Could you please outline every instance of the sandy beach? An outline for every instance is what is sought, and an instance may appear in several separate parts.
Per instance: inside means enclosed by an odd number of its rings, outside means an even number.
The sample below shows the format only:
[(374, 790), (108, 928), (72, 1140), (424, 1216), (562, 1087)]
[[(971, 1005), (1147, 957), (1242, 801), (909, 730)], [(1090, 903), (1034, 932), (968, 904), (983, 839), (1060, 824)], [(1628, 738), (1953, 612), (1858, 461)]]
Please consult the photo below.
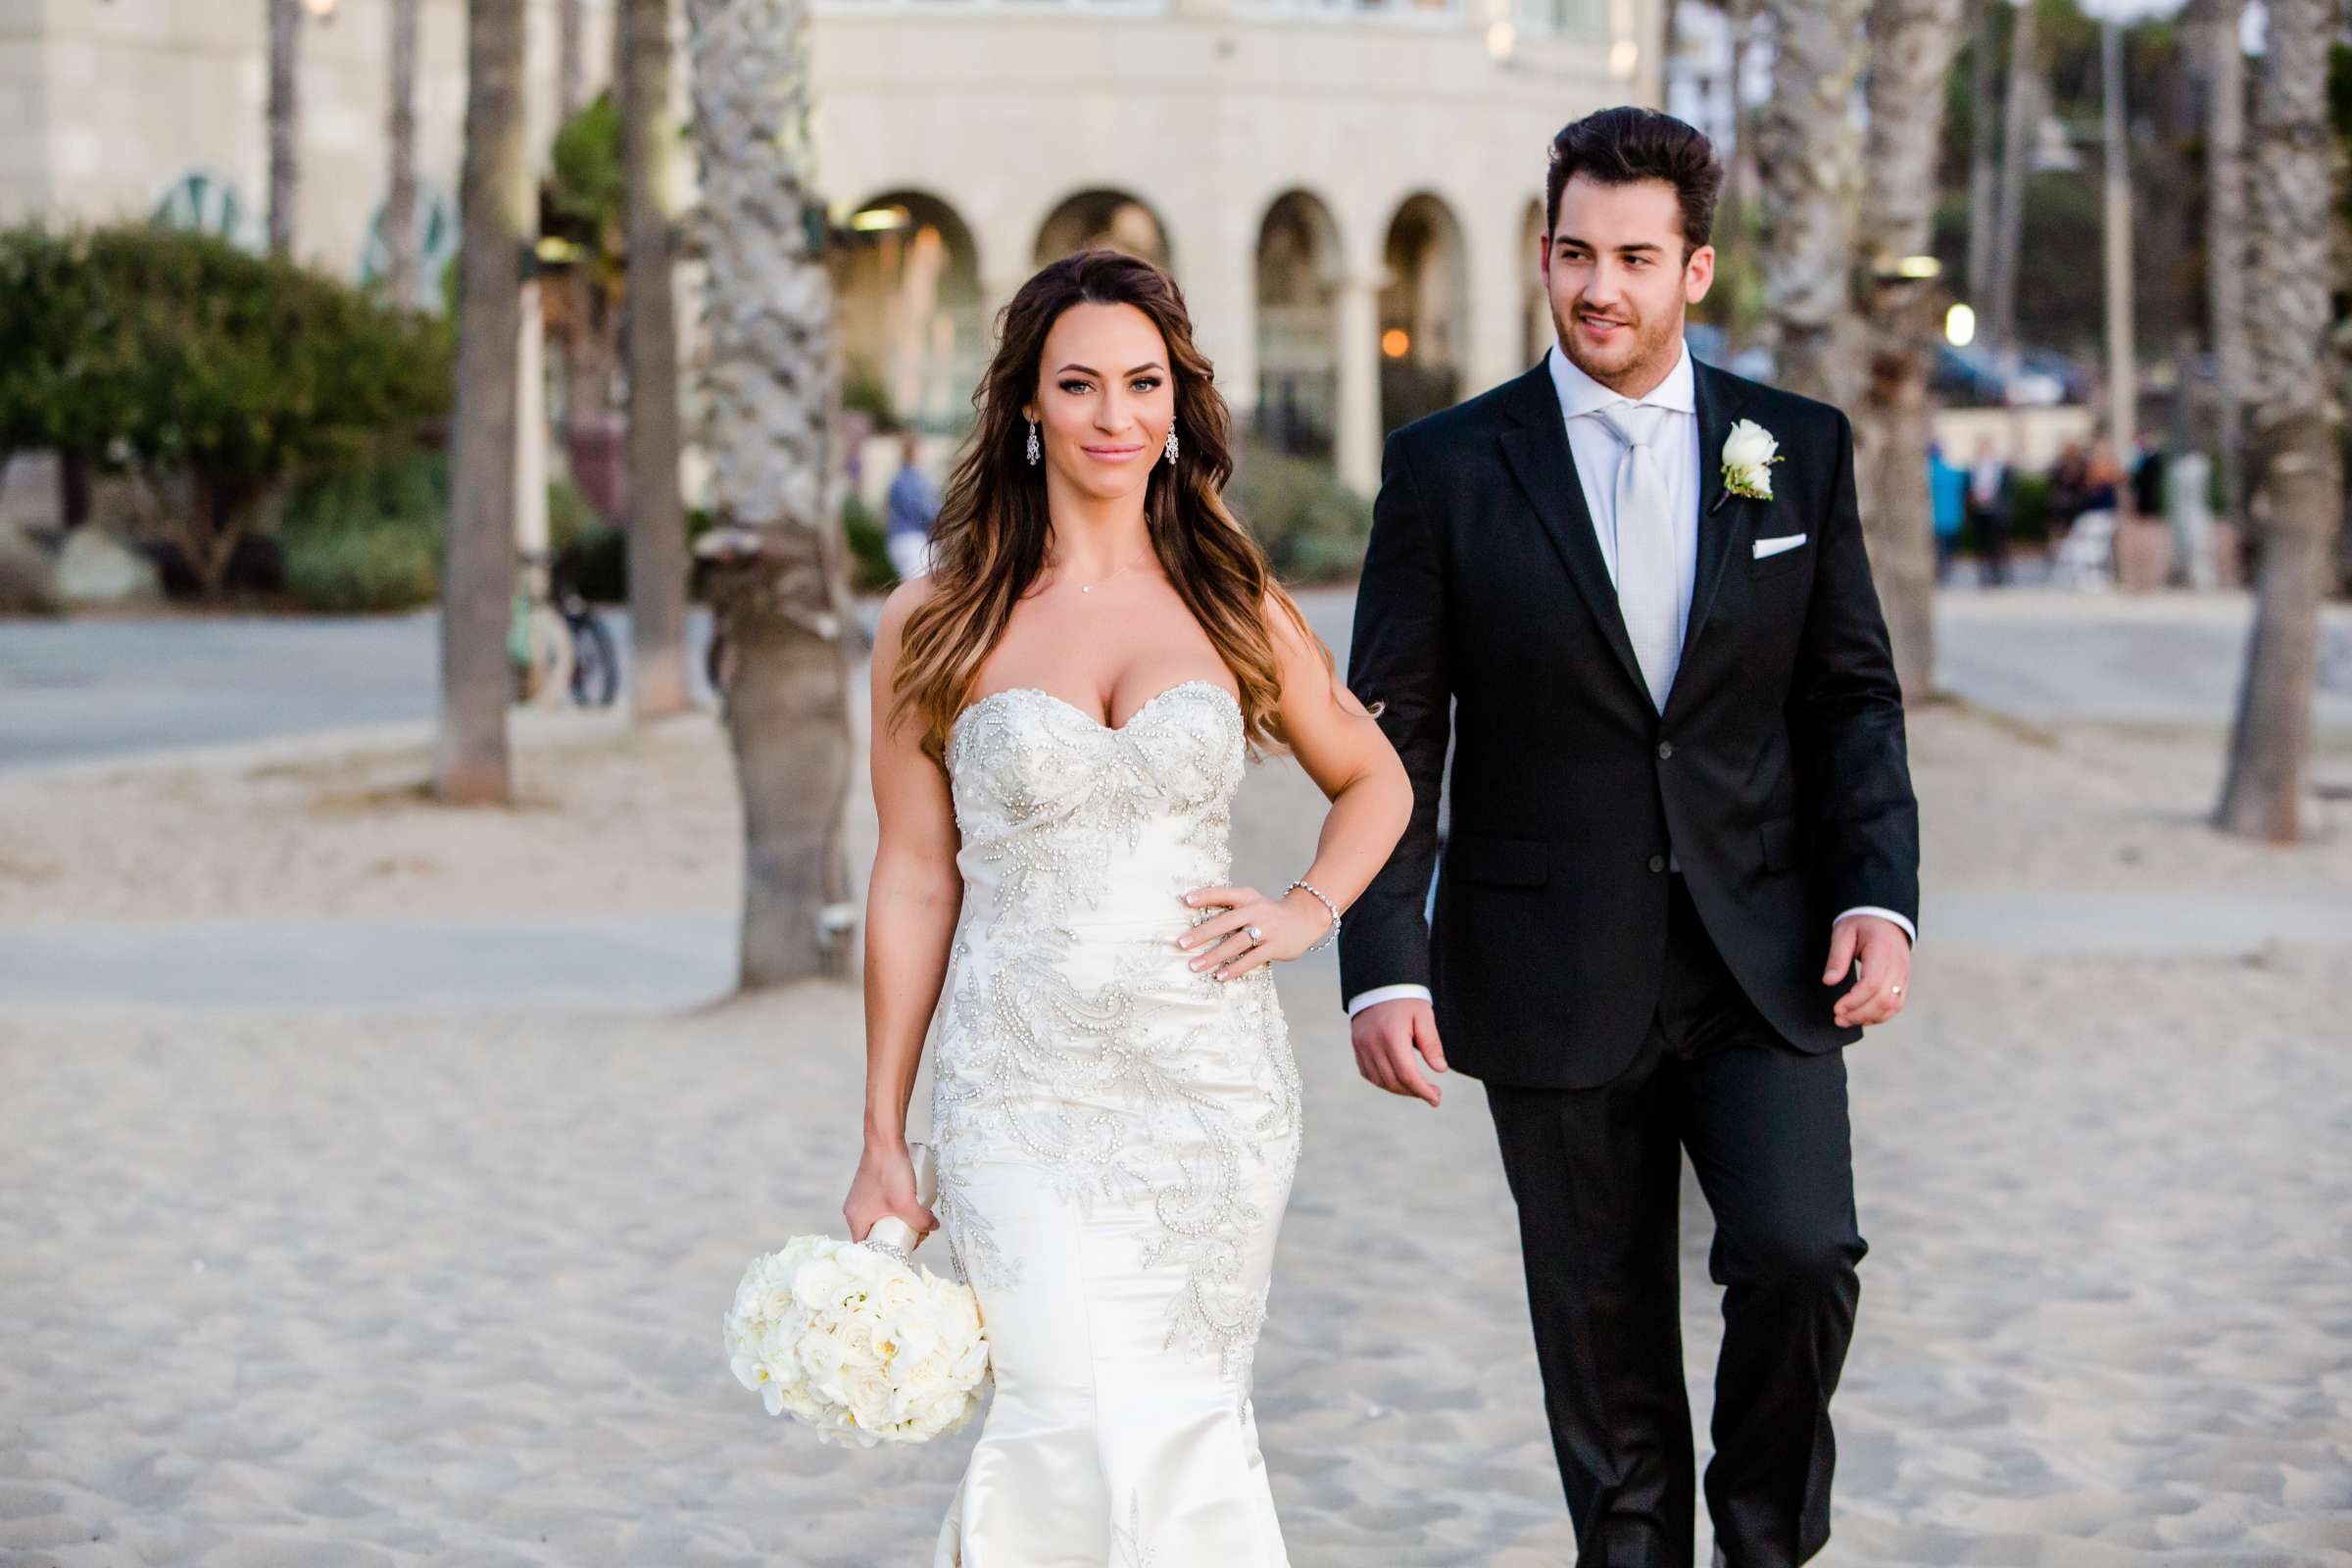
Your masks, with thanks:
[[(855, 991), (823, 984), (689, 1011), (213, 1009), (0, 1005), (0, 1565), (288, 1568), (923, 1564), (970, 1434), (924, 1450), (839, 1451), (767, 1417), (725, 1372), (717, 1318), (745, 1259), (796, 1232), (831, 1228), (855, 1157), (861, 1046)], [(1936, 896), (2024, 908), (2045, 892), (2194, 912), (2204, 901), (2324, 901), (2352, 884), (2345, 802), (2322, 802), (2326, 841), (2289, 853), (2220, 840), (2196, 821), (2219, 774), (2214, 737), (2177, 731), (2025, 725), (1947, 706), (1914, 721), (1931, 893), (1911, 1012), (1851, 1054), (1865, 1262), (1860, 1329), (1840, 1396), (1836, 1565), (2310, 1568), (2352, 1563), (2351, 964), (2332, 938), (2103, 952), (2100, 942), (1937, 937)], [(1308, 1100), (1308, 1137), (1258, 1367), (1258, 1416), (1294, 1560), (1304, 1568), (1538, 1568), (1574, 1554), (1543, 1427), (1511, 1218), (1480, 1089), (1456, 1080), (1436, 1112), (1356, 1081), (1327, 960), (1283, 977)], [(521, 730), (524, 807), (455, 814), (424, 802), (421, 731), (0, 778), (0, 931), (139, 924), (160, 938), (258, 915), (324, 921), (729, 911), (736, 894), (735, 804), (723, 734), (705, 716), (644, 734), (562, 717)], [(1267, 768), (1243, 791), (1236, 873), (1278, 882), (1312, 838), (1316, 798), (1295, 771)], [(1716, 1323), (1704, 1208), (1688, 1193), (1684, 1328), (1702, 1440)]]

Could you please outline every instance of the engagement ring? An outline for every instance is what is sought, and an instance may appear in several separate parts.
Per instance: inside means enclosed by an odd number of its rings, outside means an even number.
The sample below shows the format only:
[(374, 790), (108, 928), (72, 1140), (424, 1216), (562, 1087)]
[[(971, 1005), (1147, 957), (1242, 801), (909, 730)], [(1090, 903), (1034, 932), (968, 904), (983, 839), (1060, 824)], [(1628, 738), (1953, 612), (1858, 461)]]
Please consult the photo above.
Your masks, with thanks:
[(1247, 934), (1253, 943), (1261, 941), (1263, 937), (1262, 929), (1254, 924), (1246, 928)]

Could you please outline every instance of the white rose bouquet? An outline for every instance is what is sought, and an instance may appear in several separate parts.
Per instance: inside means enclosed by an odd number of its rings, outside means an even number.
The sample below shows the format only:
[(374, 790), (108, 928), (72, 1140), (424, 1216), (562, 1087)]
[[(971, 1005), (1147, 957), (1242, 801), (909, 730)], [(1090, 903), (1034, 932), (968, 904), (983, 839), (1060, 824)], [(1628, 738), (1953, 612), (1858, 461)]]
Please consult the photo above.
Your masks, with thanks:
[[(732, 1372), (745, 1387), (760, 1394), (770, 1415), (790, 1412), (814, 1428), (820, 1441), (871, 1446), (881, 1442), (919, 1443), (961, 1428), (977, 1409), (989, 1356), (975, 1298), (969, 1288), (913, 1267), (905, 1256), (919, 1240), (902, 1220), (884, 1218), (863, 1245), (818, 1236), (796, 1236), (781, 1250), (753, 1259), (721, 1323)], [(915, 1146), (918, 1186), (931, 1188), (930, 1151)]]

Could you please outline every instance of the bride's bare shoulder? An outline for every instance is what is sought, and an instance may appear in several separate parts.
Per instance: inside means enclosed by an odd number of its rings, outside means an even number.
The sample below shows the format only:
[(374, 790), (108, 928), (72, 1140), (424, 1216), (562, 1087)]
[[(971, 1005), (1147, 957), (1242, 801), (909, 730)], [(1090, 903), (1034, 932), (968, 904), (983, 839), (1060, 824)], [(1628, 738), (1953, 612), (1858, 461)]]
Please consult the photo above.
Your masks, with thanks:
[(927, 572), (901, 581), (885, 598), (877, 624), (876, 641), (878, 646), (896, 648), (907, 618), (932, 597), (935, 591), (934, 580)]

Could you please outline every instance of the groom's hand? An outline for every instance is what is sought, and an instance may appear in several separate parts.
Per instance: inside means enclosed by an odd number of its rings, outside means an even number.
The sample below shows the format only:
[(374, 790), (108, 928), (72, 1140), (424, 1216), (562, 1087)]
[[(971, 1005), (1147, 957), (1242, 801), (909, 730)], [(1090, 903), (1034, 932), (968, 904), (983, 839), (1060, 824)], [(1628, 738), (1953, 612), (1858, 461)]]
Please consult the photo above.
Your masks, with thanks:
[(1410, 998), (1379, 1003), (1363, 1008), (1351, 1018), (1351, 1037), (1360, 1074), (1371, 1084), (1395, 1095), (1419, 1098), (1436, 1107), (1442, 1101), (1442, 1091), (1424, 1077), (1421, 1068), (1424, 1061), (1432, 1072), (1444, 1073), (1446, 1067), (1431, 1002)]
[(1880, 916), (1856, 913), (1838, 921), (1833, 929), (1829, 958), (1821, 981), (1833, 987), (1859, 970), (1854, 984), (1836, 1003), (1833, 1016), (1838, 1028), (1882, 1024), (1901, 1011), (1909, 993), (1911, 943), (1898, 924)]

